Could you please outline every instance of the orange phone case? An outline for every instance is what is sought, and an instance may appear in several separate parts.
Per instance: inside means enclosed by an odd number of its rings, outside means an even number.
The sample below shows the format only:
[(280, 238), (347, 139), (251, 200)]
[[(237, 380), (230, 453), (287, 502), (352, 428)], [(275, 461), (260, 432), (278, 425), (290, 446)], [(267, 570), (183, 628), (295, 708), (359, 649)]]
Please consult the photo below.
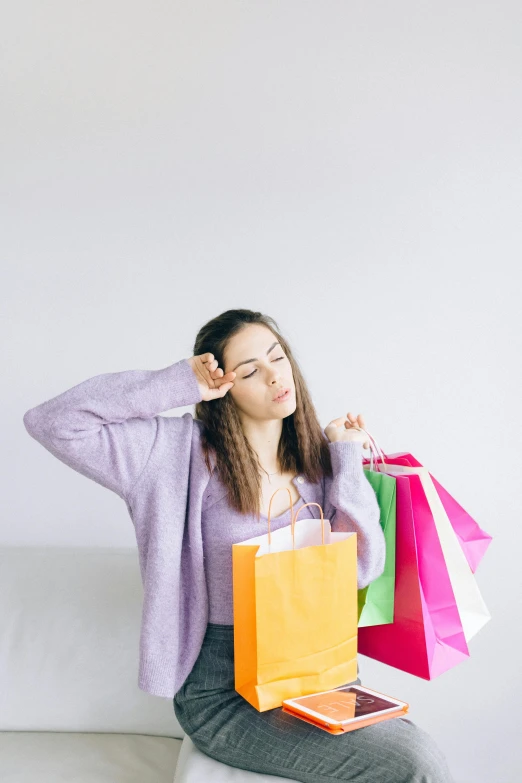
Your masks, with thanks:
[[(409, 705), (398, 709), (396, 711), (379, 716), (374, 716), (339, 727), (328, 723), (325, 718), (324, 722), (314, 717), (301, 712), (297, 709), (292, 708), (283, 703), (282, 710), (287, 713), (318, 727), (332, 734), (338, 735), (382, 721), (403, 716), (407, 714), (409, 709)], [(379, 694), (386, 697), (386, 694)], [(388, 696), (387, 698), (393, 698)]]

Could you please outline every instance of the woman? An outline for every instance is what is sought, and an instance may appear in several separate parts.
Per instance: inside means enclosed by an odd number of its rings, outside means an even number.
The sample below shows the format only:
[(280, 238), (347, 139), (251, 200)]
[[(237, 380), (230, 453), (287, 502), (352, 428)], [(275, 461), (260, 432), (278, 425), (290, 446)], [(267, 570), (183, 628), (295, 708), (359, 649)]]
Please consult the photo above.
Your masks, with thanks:
[[(192, 356), (157, 370), (131, 370), (94, 376), (27, 411), (23, 420), (28, 433), (65, 464), (122, 497), (135, 527), (144, 592), (140, 639), (138, 687), (147, 693), (172, 699), (176, 718), (197, 747), (207, 755), (232, 766), (309, 783), (332, 780), (377, 783), (451, 783), (452, 779), (443, 754), (428, 734), (406, 718), (397, 718), (334, 737), (278, 709), (259, 712), (235, 690), (232, 585), (232, 544), (266, 531), (270, 497), (280, 486), (289, 489), (296, 512), (304, 502), (318, 502), (335, 530), (357, 531), (357, 586), (362, 589), (384, 571), (385, 545), (376, 497), (362, 469), (362, 449), (366, 444), (363, 416), (340, 416), (322, 430), (301, 371), (275, 321), (262, 313), (242, 309), (227, 311), (208, 322), (197, 335)], [(286, 492), (276, 493), (270, 509), (272, 531), (291, 523)], [(194, 403), (196, 415), (164, 417), (158, 413)], [(318, 506), (306, 506), (298, 517), (319, 517)], [(280, 403), (274, 399), (286, 388), (290, 392)]]
[[(369, 497), (373, 491), (363, 475), (360, 447), (368, 447), (363, 416), (350, 414), (331, 421), (322, 434), (306, 385), (289, 347), (271, 318), (249, 311), (233, 309), (210, 321), (198, 334), (190, 363), (199, 384), (203, 401), (196, 405), (196, 415), (204, 424), (203, 449), (213, 448), (217, 457), (216, 496), (221, 498), (203, 512), (202, 526), (210, 606), (209, 622), (197, 662), (173, 700), (176, 718), (197, 747), (207, 755), (232, 766), (309, 783), (334, 780), (364, 783), (432, 783), (452, 780), (446, 760), (430, 736), (408, 719), (398, 718), (334, 737), (283, 712), (280, 708), (259, 712), (235, 691), (231, 545), (259, 534), (259, 518), (267, 519), (270, 498), (278, 488), (289, 489), (296, 511), (302, 502), (295, 474), (304, 472), (320, 483), (323, 473), (331, 472), (331, 467), (344, 468), (353, 481), (345, 481), (337, 474), (327, 486), (325, 517), (332, 519), (332, 530), (358, 530), (358, 588), (363, 587), (382, 573), (384, 566), (384, 544), (375, 497)], [(287, 492), (277, 492), (271, 504), (271, 530), (290, 524)], [(316, 515), (316, 507), (306, 507), (299, 517)], [(282, 403), (273, 398), (287, 389)], [(359, 496), (350, 498), (350, 488)]]

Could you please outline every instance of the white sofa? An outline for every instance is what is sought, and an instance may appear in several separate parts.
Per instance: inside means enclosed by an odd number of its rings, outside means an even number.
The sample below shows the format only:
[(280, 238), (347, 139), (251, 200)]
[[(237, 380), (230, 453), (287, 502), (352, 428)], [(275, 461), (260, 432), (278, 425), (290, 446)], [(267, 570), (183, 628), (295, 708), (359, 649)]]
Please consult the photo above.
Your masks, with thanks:
[(0, 549), (0, 782), (5, 783), (135, 783), (276, 783), (290, 779), (250, 772), (227, 766), (206, 756), (196, 748), (177, 722), (171, 700), (148, 695), (137, 688), (139, 631), (142, 595), (137, 549), (16, 547)]

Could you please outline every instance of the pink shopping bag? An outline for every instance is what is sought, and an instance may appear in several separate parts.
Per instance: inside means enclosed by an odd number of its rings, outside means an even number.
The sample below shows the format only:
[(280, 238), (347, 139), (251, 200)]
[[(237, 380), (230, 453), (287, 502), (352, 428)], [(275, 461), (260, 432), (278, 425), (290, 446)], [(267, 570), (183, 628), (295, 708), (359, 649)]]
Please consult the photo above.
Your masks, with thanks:
[[(434, 477), (429, 471), (430, 477), (440, 498), (461, 547), (473, 573), (474, 573), (492, 541), (492, 536), (482, 529), (478, 524)], [(400, 465), (411, 467), (424, 467), (414, 456), (406, 452), (384, 455), (384, 463)], [(379, 469), (386, 471), (383, 463), (379, 461)], [(371, 459), (365, 459), (362, 464), (369, 464)]]
[(419, 476), (414, 474), (396, 477), (397, 514), (396, 519), (396, 575), (393, 623), (358, 628), (358, 651), (364, 655), (425, 679), (431, 680), (470, 656), (453, 590), (434, 519)]

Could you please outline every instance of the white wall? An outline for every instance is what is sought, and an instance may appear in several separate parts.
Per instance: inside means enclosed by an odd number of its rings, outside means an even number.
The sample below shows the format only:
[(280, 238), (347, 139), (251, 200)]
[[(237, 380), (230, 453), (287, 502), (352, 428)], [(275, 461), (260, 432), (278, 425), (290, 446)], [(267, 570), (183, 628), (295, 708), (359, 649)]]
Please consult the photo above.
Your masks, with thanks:
[(323, 426), (349, 410), (364, 413), (369, 427), (387, 453), (410, 450), (495, 539), (476, 575), (493, 620), (470, 642), (471, 658), (435, 680), (426, 682), (361, 656), (362, 682), (411, 702), (411, 717), (437, 738), (459, 783), (515, 782), (521, 760), (513, 693), (521, 686), (518, 643), (521, 534), (519, 423), (521, 323), (520, 316), (522, 6), (517, 2), (308, 2), (287, 1), (89, 2), (19, 0), (4, 11), (1, 29), (1, 290), (3, 430), (1, 542), (5, 545), (135, 546), (133, 528), (121, 499), (63, 465), (27, 435), (21, 418), (26, 410), (95, 374), (136, 368), (158, 368), (190, 355), (195, 333), (207, 319), (232, 306), (259, 309), (274, 316), (292, 343), (310, 385)]

